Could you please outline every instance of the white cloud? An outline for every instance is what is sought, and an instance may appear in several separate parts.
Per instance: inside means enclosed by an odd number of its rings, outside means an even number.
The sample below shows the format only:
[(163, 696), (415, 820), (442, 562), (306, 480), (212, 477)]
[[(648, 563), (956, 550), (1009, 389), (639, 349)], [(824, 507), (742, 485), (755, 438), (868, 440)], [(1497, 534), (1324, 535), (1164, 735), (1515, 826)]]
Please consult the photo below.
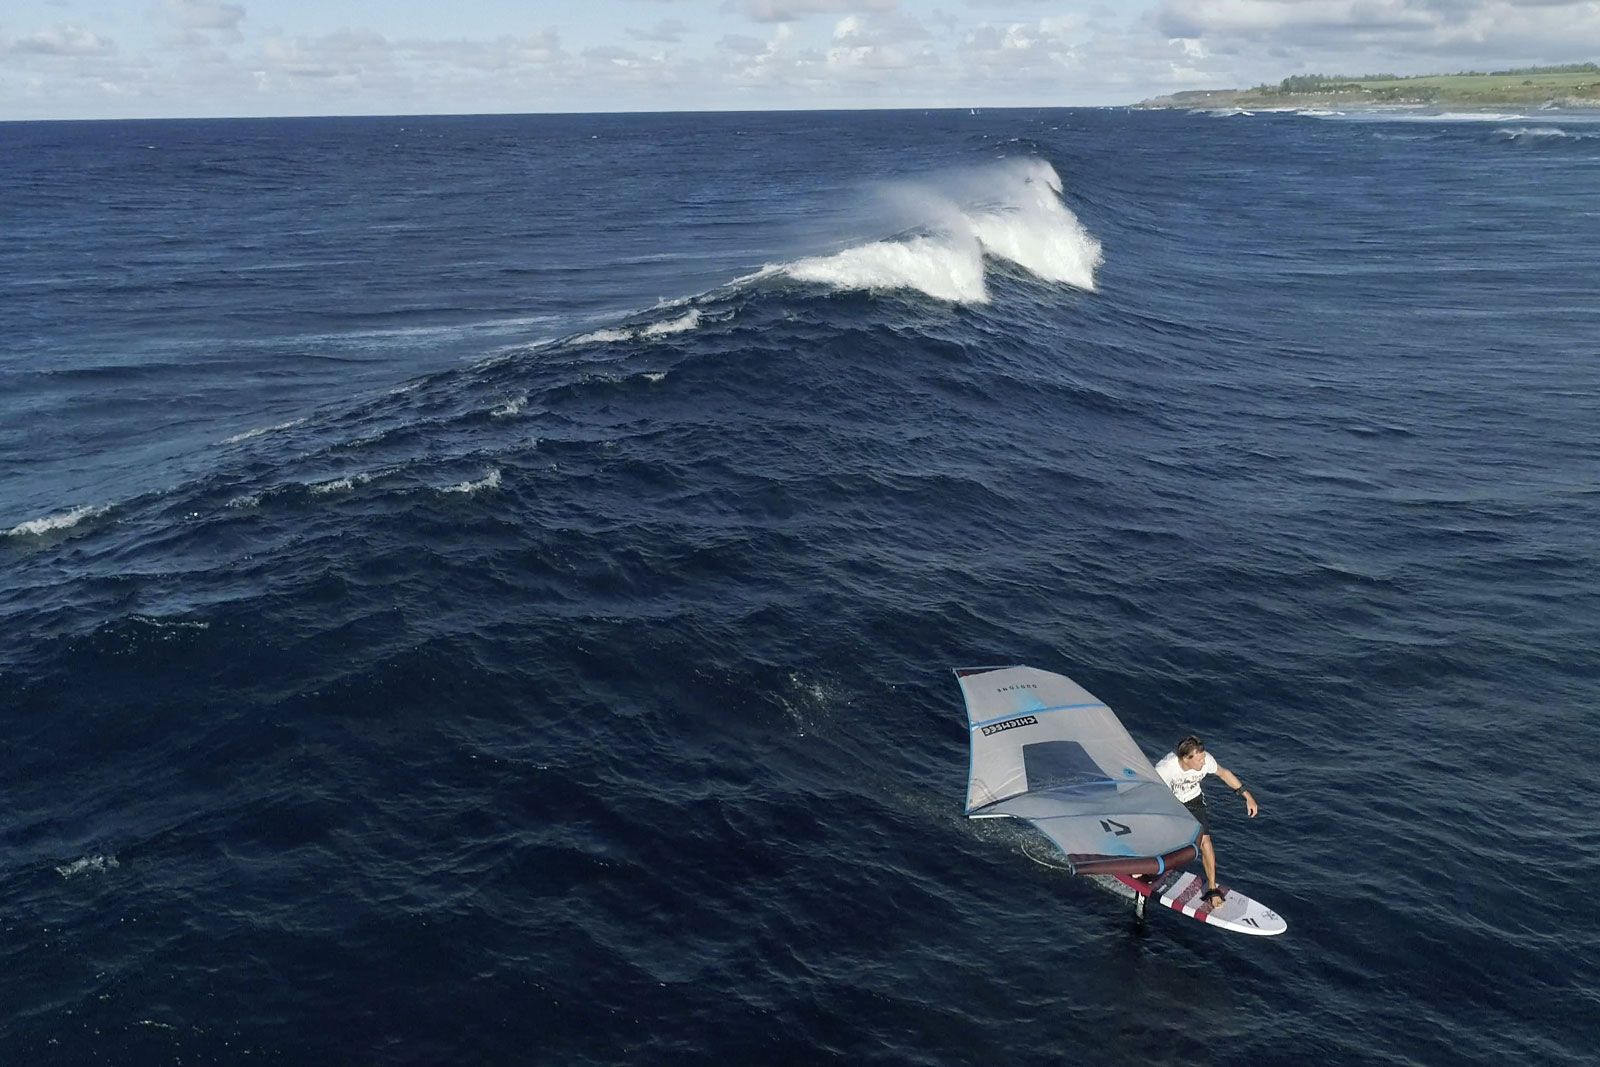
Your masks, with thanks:
[(832, 36), (833, 44), (857, 47), (886, 46), (901, 46), (910, 42), (928, 40), (932, 35), (920, 22), (908, 16), (897, 15), (881, 16), (867, 16), (853, 14), (839, 20), (835, 25)]
[(354, 84), (364, 77), (392, 67), (395, 56), (395, 47), (379, 33), (347, 30), (324, 36), (289, 38), (276, 37), (267, 39), (261, 47), (256, 66), (259, 70), (293, 79), (341, 79)]
[(768, 40), (758, 41), (742, 36), (723, 37), (718, 47), (733, 59), (732, 66), (723, 69), (720, 76), (735, 89), (767, 88), (781, 91), (788, 87), (804, 93), (813, 93), (819, 88), (818, 69), (825, 59), (818, 51), (794, 46), (797, 34), (791, 23), (780, 23)]
[(633, 39), (663, 43), (678, 43), (688, 30), (688, 26), (679, 20), (665, 19), (648, 29), (630, 29), (626, 31), (628, 37)]
[(518, 37), (506, 36), (486, 41), (463, 40), (445, 41), (414, 40), (405, 43), (404, 50), (408, 56), (471, 70), (496, 72), (528, 67), (546, 67), (558, 64), (569, 58), (562, 46), (559, 34), (554, 28)]
[(1504, 61), (1558, 61), (1591, 57), (1600, 46), (1600, 4), (1590, 0), (1166, 0), (1155, 16), (1156, 27), (1168, 37), (1203, 41), (1214, 51), (1261, 56), (1269, 49), (1285, 50), (1277, 61), (1324, 66), (1352, 56), (1388, 57), (1408, 66), (1434, 68), (1441, 67), (1441, 57), (1454, 57), (1458, 66), (1495, 56)]
[(236, 32), (246, 13), (241, 5), (211, 0), (167, 0), (167, 7), (185, 29)]
[(753, 19), (760, 22), (793, 22), (812, 15), (866, 12), (888, 12), (896, 9), (898, 0), (738, 0), (738, 7)]
[(1074, 19), (1044, 19), (1037, 23), (1012, 23), (1004, 25), (983, 25), (966, 32), (958, 46), (958, 54), (967, 70), (981, 73), (986, 77), (1003, 77), (1006, 70), (1019, 71), (1041, 68), (1065, 68), (1078, 61), (1078, 45), (1084, 33), (1081, 23)]
[(936, 66), (939, 61), (937, 55), (923, 43), (932, 36), (915, 20), (904, 16), (874, 19), (853, 14), (839, 20), (835, 25), (830, 46), (826, 53), (826, 63), (832, 70), (855, 74), (905, 70), (914, 67)]
[(13, 39), (0, 47), (0, 52), (19, 55), (41, 55), (71, 57), (104, 56), (113, 54), (116, 50), (115, 43), (97, 34), (74, 25), (64, 25), (37, 31), (31, 34)]
[(743, 57), (753, 57), (764, 53), (768, 48), (768, 42), (761, 39), (744, 35), (726, 35), (717, 41), (717, 48), (732, 55)]

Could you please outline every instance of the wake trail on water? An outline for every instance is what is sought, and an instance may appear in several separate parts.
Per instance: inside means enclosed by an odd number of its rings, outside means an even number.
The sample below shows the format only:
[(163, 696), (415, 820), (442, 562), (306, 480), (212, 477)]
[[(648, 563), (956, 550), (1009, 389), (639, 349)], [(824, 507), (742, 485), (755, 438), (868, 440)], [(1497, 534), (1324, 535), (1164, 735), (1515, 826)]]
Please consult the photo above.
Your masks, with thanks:
[(907, 233), (860, 244), (829, 255), (812, 256), (764, 268), (751, 278), (783, 277), (844, 290), (915, 290), (940, 301), (978, 305), (988, 301), (986, 260), (1006, 261), (1045, 281), (1093, 292), (1095, 271), (1102, 260), (1102, 246), (1062, 201), (1062, 181), (1053, 167), (1041, 160), (1010, 160), (913, 182), (897, 183), (881, 190), (893, 210), (915, 221)]

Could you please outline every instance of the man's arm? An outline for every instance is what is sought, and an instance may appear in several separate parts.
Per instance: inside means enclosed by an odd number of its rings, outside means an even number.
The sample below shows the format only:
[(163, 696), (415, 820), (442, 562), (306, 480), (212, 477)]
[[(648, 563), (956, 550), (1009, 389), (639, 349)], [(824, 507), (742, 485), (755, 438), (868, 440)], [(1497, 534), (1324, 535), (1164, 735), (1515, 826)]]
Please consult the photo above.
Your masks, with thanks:
[(1248, 816), (1254, 818), (1258, 813), (1258, 805), (1249, 790), (1243, 788), (1242, 782), (1233, 772), (1219, 765), (1214, 773), (1223, 780), (1226, 785), (1236, 793), (1241, 793), (1246, 804)]

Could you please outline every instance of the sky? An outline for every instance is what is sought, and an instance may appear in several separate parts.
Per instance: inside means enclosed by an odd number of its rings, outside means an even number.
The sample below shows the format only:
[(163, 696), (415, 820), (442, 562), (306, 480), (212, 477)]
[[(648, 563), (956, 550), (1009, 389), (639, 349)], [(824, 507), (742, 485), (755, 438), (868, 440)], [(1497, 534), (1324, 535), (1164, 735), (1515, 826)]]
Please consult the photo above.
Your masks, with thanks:
[(1176, 90), (1249, 86), (1301, 73), (1423, 73), (1600, 60), (1600, 0), (812, 0), (124, 0), (5, 0), (0, 5), (0, 119), (1043, 106), (1125, 104)]

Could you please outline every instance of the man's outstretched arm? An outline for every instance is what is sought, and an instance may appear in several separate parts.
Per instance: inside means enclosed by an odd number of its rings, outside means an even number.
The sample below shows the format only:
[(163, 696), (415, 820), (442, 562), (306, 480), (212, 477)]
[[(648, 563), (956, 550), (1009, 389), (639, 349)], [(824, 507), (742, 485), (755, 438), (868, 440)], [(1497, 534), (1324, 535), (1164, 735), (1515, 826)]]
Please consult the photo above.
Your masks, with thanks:
[(1233, 791), (1242, 795), (1246, 804), (1248, 816), (1254, 818), (1258, 813), (1258, 806), (1253, 796), (1248, 789), (1244, 789), (1241, 780), (1231, 771), (1219, 765), (1215, 773)]

